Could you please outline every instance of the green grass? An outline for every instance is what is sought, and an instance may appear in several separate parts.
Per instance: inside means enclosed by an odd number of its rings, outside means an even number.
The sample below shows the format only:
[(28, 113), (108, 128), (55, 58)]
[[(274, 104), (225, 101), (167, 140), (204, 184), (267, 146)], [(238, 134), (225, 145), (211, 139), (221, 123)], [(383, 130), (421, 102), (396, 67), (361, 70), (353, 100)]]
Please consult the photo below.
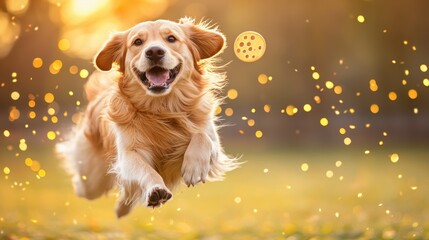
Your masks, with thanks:
[[(0, 239), (277, 239), (429, 239), (429, 178), (426, 173), (429, 166), (427, 161), (428, 151), (402, 148), (396, 151), (401, 156), (398, 163), (391, 163), (388, 154), (394, 151), (382, 151), (366, 155), (360, 151), (310, 151), (306, 149), (290, 151), (242, 151), (245, 164), (239, 169), (228, 174), (225, 181), (202, 184), (189, 188), (182, 186), (175, 190), (173, 199), (161, 208), (155, 210), (140, 206), (123, 219), (117, 220), (113, 210), (116, 197), (114, 192), (95, 201), (80, 199), (74, 195), (69, 178), (59, 166), (50, 150), (37, 153), (47, 174), (44, 178), (39, 179), (20, 161), (6, 160), (5, 154), (0, 161), (2, 168), (8, 163), (12, 172), (0, 180)], [(308, 163), (310, 169), (306, 172), (301, 170), (301, 163)], [(334, 173), (331, 179), (325, 175), (330, 169)], [(342, 161), (340, 168), (335, 165), (336, 161)]]

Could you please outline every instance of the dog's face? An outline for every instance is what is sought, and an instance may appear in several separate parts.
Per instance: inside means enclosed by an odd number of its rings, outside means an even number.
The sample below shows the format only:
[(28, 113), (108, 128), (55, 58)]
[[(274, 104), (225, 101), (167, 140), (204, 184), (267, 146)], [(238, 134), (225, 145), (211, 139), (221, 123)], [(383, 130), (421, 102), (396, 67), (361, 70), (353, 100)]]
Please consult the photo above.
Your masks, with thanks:
[(124, 75), (131, 76), (134, 81), (138, 81), (142, 87), (146, 90), (147, 95), (156, 96), (160, 96), (169, 94), (176, 83), (184, 79), (189, 79), (193, 70), (199, 70), (197, 65), (200, 60), (210, 58), (219, 53), (224, 47), (224, 36), (217, 31), (202, 26), (194, 25), (193, 20), (187, 19), (183, 19), (178, 23), (162, 20), (141, 23), (126, 31), (116, 33), (110, 38), (95, 58), (95, 64), (101, 70), (107, 71), (112, 68), (112, 64), (116, 64)]

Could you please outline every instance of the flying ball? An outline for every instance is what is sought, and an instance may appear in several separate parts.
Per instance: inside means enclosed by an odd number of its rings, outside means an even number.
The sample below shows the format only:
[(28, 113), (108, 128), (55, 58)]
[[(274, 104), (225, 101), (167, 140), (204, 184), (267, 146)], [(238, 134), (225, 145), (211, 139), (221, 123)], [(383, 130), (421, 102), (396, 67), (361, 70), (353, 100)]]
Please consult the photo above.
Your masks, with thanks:
[(264, 38), (259, 33), (252, 31), (246, 31), (238, 35), (234, 43), (234, 51), (237, 58), (244, 62), (254, 62), (260, 59), (264, 55), (266, 48), (266, 43)]

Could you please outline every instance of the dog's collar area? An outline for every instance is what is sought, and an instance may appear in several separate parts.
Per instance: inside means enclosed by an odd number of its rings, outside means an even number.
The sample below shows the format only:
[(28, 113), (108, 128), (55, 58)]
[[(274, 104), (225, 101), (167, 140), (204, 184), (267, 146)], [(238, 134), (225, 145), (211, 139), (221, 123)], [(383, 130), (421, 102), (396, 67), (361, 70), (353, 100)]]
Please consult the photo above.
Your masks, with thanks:
[(142, 72), (135, 67), (133, 69), (139, 78), (146, 87), (150, 91), (154, 93), (161, 93), (168, 89), (170, 85), (176, 78), (181, 68), (181, 62), (177, 66), (172, 69), (166, 69), (159, 66), (155, 66), (151, 68), (145, 72)]

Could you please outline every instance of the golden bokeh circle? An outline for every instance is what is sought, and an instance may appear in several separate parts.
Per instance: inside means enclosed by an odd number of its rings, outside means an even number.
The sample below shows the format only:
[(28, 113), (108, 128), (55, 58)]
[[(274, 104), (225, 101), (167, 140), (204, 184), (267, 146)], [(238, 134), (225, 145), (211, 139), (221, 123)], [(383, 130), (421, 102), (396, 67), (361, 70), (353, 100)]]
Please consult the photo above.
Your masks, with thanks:
[(246, 31), (240, 34), (239, 34), (234, 43), (234, 51), (237, 58), (244, 62), (254, 62), (260, 59), (264, 55), (266, 48), (266, 44), (265, 40), (262, 35), (256, 32), (252, 31)]

